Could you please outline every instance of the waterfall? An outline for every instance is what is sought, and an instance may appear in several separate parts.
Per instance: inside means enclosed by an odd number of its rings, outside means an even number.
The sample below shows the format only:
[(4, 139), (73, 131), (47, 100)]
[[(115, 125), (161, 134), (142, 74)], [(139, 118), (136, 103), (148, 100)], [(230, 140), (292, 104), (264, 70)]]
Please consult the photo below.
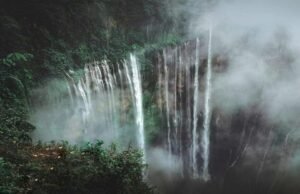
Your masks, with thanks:
[[(109, 89), (110, 93), (111, 99), (110, 98), (112, 109), (111, 107), (112, 115), (112, 126), (114, 131), (114, 135), (116, 139), (119, 135), (117, 131), (118, 127), (118, 115), (116, 109), (117, 108), (116, 103), (116, 96), (114, 90), (115, 90), (114, 86), (115, 88), (114, 84), (116, 84), (115, 76), (114, 75), (116, 74), (112, 74), (109, 66), (106, 60), (104, 60), (104, 66), (106, 69), (110, 90)], [(113, 68), (113, 65), (112, 66)]]
[[(191, 61), (189, 55), (188, 49), (190, 45), (189, 43), (186, 43), (184, 46), (185, 66), (185, 90), (186, 94), (185, 103), (185, 120), (185, 127), (188, 132), (186, 132), (188, 137), (186, 138), (191, 139), (191, 133), (190, 135), (191, 127), (191, 104), (190, 100), (191, 96), (190, 92), (191, 78), (190, 66)], [(192, 159), (191, 154), (189, 149), (189, 155), (187, 156), (189, 159), (190, 160), (189, 165), (192, 165)]]
[(134, 95), (133, 84), (132, 82), (130, 73), (127, 65), (127, 61), (124, 61), (124, 67), (125, 71), (128, 84), (128, 85), (130, 89), (131, 97), (132, 101), (134, 101)]
[(164, 78), (165, 100), (166, 108), (167, 126), (167, 138), (168, 150), (170, 156), (172, 151), (171, 146), (171, 135), (170, 120), (170, 116), (169, 99), (169, 75), (167, 63), (167, 59), (166, 50), (163, 50), (163, 56), (164, 62), (163, 60), (164, 66), (164, 72), (165, 76)]
[[(56, 135), (57, 139), (65, 139), (72, 143), (81, 143), (87, 141), (95, 141), (101, 139), (107, 144), (114, 143), (122, 150), (132, 144), (141, 149), (144, 155), (143, 159), (145, 163), (145, 148), (144, 125), (143, 106), (141, 76), (139, 70), (139, 66), (136, 56), (131, 55), (128, 59), (113, 65), (110, 60), (95, 61), (85, 64), (83, 70), (65, 72), (66, 77), (64, 82), (66, 85), (65, 90), (62, 96), (68, 95), (68, 98), (63, 98), (57, 103), (57, 107), (51, 104), (51, 118), (48, 123), (53, 123), (51, 133)], [(48, 107), (42, 110), (47, 110), (46, 113), (50, 112)], [(37, 113), (33, 116), (37, 117), (42, 114)], [(44, 127), (42, 122), (37, 125)]]
[(180, 116), (178, 120), (179, 126), (179, 137), (178, 135), (179, 141), (178, 140), (179, 148), (179, 156), (181, 165), (181, 175), (183, 178), (184, 174), (183, 168), (184, 162), (183, 154), (182, 137), (182, 128), (183, 126), (182, 121), (183, 113), (182, 98), (182, 88), (183, 84), (182, 71), (183, 70), (182, 67), (183, 66), (182, 59), (182, 55), (181, 48), (178, 49), (179, 54), (178, 52), (179, 73), (178, 81), (179, 99), (179, 110)]
[(139, 147), (143, 152), (143, 162), (147, 161), (146, 160), (145, 146), (144, 127), (144, 120), (143, 109), (142, 90), (141, 77), (140, 75), (137, 61), (136, 56), (135, 56), (131, 54), (130, 57), (130, 63), (132, 70), (133, 85), (134, 89), (135, 98), (136, 118), (136, 123), (138, 127), (138, 143)]
[(194, 90), (193, 109), (193, 121), (192, 140), (192, 167), (193, 177), (195, 178), (199, 178), (197, 161), (198, 145), (198, 135), (197, 131), (198, 113), (198, 108), (199, 88), (199, 40), (197, 37), (196, 44), (196, 48), (195, 53), (196, 51), (195, 58), (195, 69), (194, 86)]
[(162, 72), (161, 68), (162, 70), (161, 58), (159, 54), (157, 56), (158, 61), (157, 66), (158, 76), (157, 87), (158, 93), (157, 91), (158, 95), (157, 93), (158, 100), (158, 104), (160, 111), (160, 116), (164, 115), (163, 114), (163, 105), (162, 101), (163, 97), (162, 99), (163, 94), (161, 93), (163, 93), (162, 88)]
[(80, 80), (77, 87), (78, 87), (78, 90), (81, 98), (82, 98), (84, 106), (84, 108), (80, 110), (80, 112), (82, 120), (84, 127), (84, 133), (87, 133), (87, 124), (90, 113), (90, 106), (88, 100), (87, 94), (85, 93), (87, 93), (84, 89), (83, 85), (83, 81), (81, 80)]
[[(175, 59), (174, 57), (175, 64), (175, 68), (174, 72), (175, 70), (174, 86), (174, 110), (173, 108), (174, 115), (173, 122), (175, 130), (175, 144), (178, 145), (178, 138), (177, 140), (178, 134), (178, 124), (177, 107), (177, 88), (178, 72), (178, 66), (177, 57), (178, 59), (177, 52), (178, 54), (177, 50), (179, 49), (175, 48)], [(177, 151), (177, 146), (176, 149)]]
[(90, 111), (91, 107), (91, 92), (90, 88), (91, 88), (90, 86), (91, 80), (89, 68), (89, 65), (87, 65), (87, 67), (86, 65), (84, 69), (85, 73), (85, 82), (86, 83), (82, 82), (84, 85), (85, 89), (88, 102), (88, 106), (89, 106), (88, 108)]
[(204, 122), (203, 126), (204, 128), (202, 136), (201, 144), (203, 152), (202, 151), (203, 164), (203, 168), (202, 177), (204, 181), (208, 181), (210, 179), (209, 168), (209, 159), (210, 155), (209, 151), (210, 147), (210, 130), (211, 110), (210, 104), (211, 98), (211, 89), (212, 65), (212, 55), (211, 51), (212, 43), (212, 30), (210, 27), (209, 31), (208, 52), (207, 62), (206, 83), (205, 97), (204, 118)]
[[(155, 146), (165, 148), (168, 162), (174, 157), (178, 159), (177, 165), (180, 171), (177, 175), (193, 178), (200, 178), (206, 181), (210, 179), (209, 169), (210, 147), (211, 94), (212, 64), (212, 30), (209, 30), (209, 35), (207, 57), (202, 55), (204, 46), (200, 45), (203, 36), (186, 42), (182, 45), (165, 48), (157, 54), (157, 63), (155, 67), (157, 83), (148, 84), (157, 87), (155, 98), (149, 99), (152, 107), (158, 114), (148, 119), (159, 120), (156, 124), (162, 124), (158, 129), (159, 136), (155, 136)], [(109, 143), (117, 143), (122, 149), (133, 143), (143, 152), (143, 162), (146, 162), (146, 152), (143, 107), (142, 80), (139, 69), (139, 64), (135, 55), (131, 54), (128, 60), (124, 60), (114, 65), (108, 60), (86, 64), (83, 71), (78, 71), (78, 74), (66, 73), (68, 84), (66, 91), (70, 96), (67, 100), (70, 107), (64, 108), (69, 110), (67, 116), (63, 115), (61, 119), (67, 118), (66, 121), (59, 121), (63, 124), (55, 128), (60, 129), (66, 128), (61, 137), (71, 137), (68, 133), (73, 135), (76, 143), (101, 139)], [(207, 67), (201, 64), (207, 59)], [(200, 121), (200, 112), (204, 114)], [(202, 74), (206, 76), (201, 78)]]
[[(110, 118), (106, 119), (108, 120), (107, 126), (109, 127), (113, 127), (114, 129), (114, 117), (113, 112), (114, 114), (113, 107), (113, 94), (112, 90), (113, 90), (112, 84), (109, 73), (108, 69), (107, 62), (108, 61), (104, 60), (101, 67), (102, 67), (103, 71), (104, 80), (104, 84), (106, 89), (106, 99), (108, 102), (108, 107), (109, 111), (108, 116)], [(116, 135), (115, 133), (114, 135)]]
[[(187, 41), (182, 45), (163, 49), (162, 53), (157, 55), (158, 61), (157, 65), (158, 75), (158, 96), (159, 100), (157, 102), (160, 109), (163, 109), (166, 116), (162, 126), (166, 126), (165, 132), (167, 133), (166, 139), (167, 145), (166, 149), (169, 155), (179, 156), (181, 169), (181, 175), (185, 176), (189, 176), (193, 178), (200, 178), (205, 181), (210, 179), (209, 169), (210, 145), (210, 131), (211, 109), (210, 103), (211, 99), (212, 59), (212, 30), (209, 30), (207, 57), (201, 55), (201, 47), (200, 42), (201, 38), (197, 38), (193, 41)], [(200, 128), (199, 119), (199, 112), (203, 112), (204, 117)], [(201, 66), (203, 59), (207, 59), (207, 68)], [(200, 72), (206, 72), (204, 79), (200, 79)], [(204, 98), (199, 98), (202, 91)], [(164, 102), (162, 108), (160, 103), (163, 99)], [(201, 81), (204, 81), (203, 91)], [(202, 163), (200, 169), (200, 160)], [(203, 107), (199, 105), (203, 103)], [(201, 135), (199, 131), (201, 127)]]
[(68, 83), (67, 85), (68, 93), (69, 94), (72, 106), (74, 105), (74, 101), (72, 93), (71, 87)]

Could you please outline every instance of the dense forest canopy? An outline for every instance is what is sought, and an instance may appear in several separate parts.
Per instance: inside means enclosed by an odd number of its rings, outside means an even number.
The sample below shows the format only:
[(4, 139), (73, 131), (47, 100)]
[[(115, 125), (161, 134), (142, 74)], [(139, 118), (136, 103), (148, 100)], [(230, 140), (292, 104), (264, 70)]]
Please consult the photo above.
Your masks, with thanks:
[[(25, 1), (1, 1), (1, 57), (4, 58), (9, 54), (15, 52), (24, 52), (34, 54), (36, 62), (41, 70), (47, 72), (46, 59), (55, 62), (74, 63), (78, 65), (92, 58), (102, 57), (105, 55), (110, 58), (115, 57), (115, 60), (124, 56), (125, 51), (132, 49), (134, 45), (141, 46), (157, 34), (152, 31), (157, 30), (165, 31), (156, 27), (159, 26), (166, 29), (172, 25), (171, 17), (168, 19), (165, 2), (157, 1), (96, 1), (92, 0), (84, 1), (34, 1)], [(146, 36), (146, 31), (150, 31), (149, 36)], [(108, 56), (112, 53), (117, 53), (112, 56)], [(59, 56), (64, 54), (68, 56)]]

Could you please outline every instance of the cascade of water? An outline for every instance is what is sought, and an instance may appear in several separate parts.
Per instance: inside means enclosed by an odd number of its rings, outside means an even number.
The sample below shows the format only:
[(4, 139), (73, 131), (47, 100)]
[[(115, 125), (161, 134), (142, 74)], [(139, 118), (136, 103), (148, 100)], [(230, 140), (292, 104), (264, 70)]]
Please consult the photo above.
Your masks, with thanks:
[[(178, 49), (176, 46), (175, 51), (174, 61), (175, 65), (175, 69), (174, 72), (175, 70), (174, 87), (174, 106), (173, 111), (174, 113), (173, 122), (175, 134), (175, 145), (178, 145), (178, 128), (177, 124), (178, 126), (177, 111), (177, 85), (178, 73), (177, 75), (178, 71), (178, 66), (177, 57), (178, 59), (177, 50)], [(176, 146), (176, 150), (177, 152), (177, 148)]]
[(198, 145), (198, 135), (197, 130), (198, 114), (198, 110), (199, 86), (199, 40), (197, 37), (196, 44), (196, 48), (195, 53), (196, 51), (195, 58), (195, 69), (194, 84), (194, 88), (193, 107), (193, 121), (192, 140), (192, 171), (194, 179), (199, 177), (197, 161)]
[(204, 181), (206, 181), (210, 179), (209, 168), (209, 159), (210, 155), (209, 151), (210, 147), (210, 130), (211, 110), (210, 104), (211, 96), (211, 87), (212, 67), (212, 55), (211, 51), (212, 47), (212, 30), (210, 27), (209, 31), (208, 52), (207, 66), (206, 79), (205, 103), (204, 112), (204, 128), (202, 136), (201, 144), (203, 152), (202, 154), (203, 162), (203, 168), (202, 177)]
[(111, 77), (112, 77), (114, 85), (117, 85), (117, 79), (116, 72), (113, 65), (111, 66), (112, 70)]
[(103, 72), (103, 79), (104, 87), (106, 90), (105, 95), (106, 93), (106, 99), (108, 103), (108, 127), (110, 128), (112, 127), (111, 123), (112, 125), (114, 118), (113, 120), (113, 115), (112, 108), (113, 110), (112, 97), (111, 93), (112, 94), (111, 90), (112, 90), (111, 84), (109, 76), (109, 72), (107, 70), (106, 65), (106, 61), (104, 61), (101, 65)]
[[(117, 63), (117, 69), (119, 81), (119, 88), (121, 89), (120, 91), (120, 95), (118, 99), (120, 103), (121, 106), (118, 107), (119, 112), (123, 111), (123, 105), (122, 107), (123, 99), (125, 99), (126, 96), (124, 94), (124, 84), (123, 75), (121, 70), (120, 65), (121, 64)], [(120, 116), (120, 123), (122, 127), (123, 123), (123, 120), (125, 119), (121, 119), (125, 117), (121, 117), (121, 114)]]
[(115, 102), (114, 87), (114, 79), (111, 73), (110, 69), (106, 60), (104, 62), (104, 68), (105, 68), (108, 80), (107, 80), (111, 95), (112, 108), (112, 112), (114, 116), (115, 110)]
[(130, 56), (130, 63), (132, 71), (133, 84), (135, 97), (136, 118), (136, 123), (138, 127), (138, 144), (140, 148), (143, 152), (143, 162), (147, 161), (146, 160), (145, 146), (144, 127), (144, 122), (143, 107), (142, 90), (141, 77), (139, 71), (138, 65), (136, 57), (132, 53)]
[(99, 92), (102, 88), (102, 91), (104, 89), (104, 85), (101, 71), (99, 66), (97, 65), (96, 64), (95, 68), (97, 80), (97, 84), (98, 84), (100, 88), (99, 87)]
[(86, 65), (84, 69), (85, 73), (85, 82), (82, 82), (82, 83), (84, 86), (84, 90), (85, 90), (88, 102), (89, 110), (92, 108), (91, 105), (91, 85), (90, 87), (91, 80), (90, 73), (88, 65), (87, 66)]
[[(96, 73), (94, 66), (90, 65), (89, 67), (91, 76), (91, 82), (97, 84), (97, 80), (98, 82), (97, 78)], [(96, 87), (94, 84), (92, 89), (94, 89), (95, 91)]]
[[(93, 66), (92, 64), (90, 67), (91, 74), (92, 74), (94, 78), (93, 82), (95, 91), (97, 96), (100, 97), (102, 97), (103, 93), (105, 93), (105, 89), (104, 82), (101, 70), (99, 66), (99, 62), (95, 61)], [(111, 124), (110, 121), (110, 117), (106, 114), (104, 114), (103, 117), (104, 117), (103, 119), (105, 123), (106, 128), (109, 128)]]
[(164, 86), (165, 92), (164, 90), (165, 98), (166, 111), (167, 123), (167, 144), (169, 154), (171, 155), (171, 135), (170, 120), (170, 116), (169, 99), (169, 75), (167, 63), (167, 56), (165, 48), (163, 51), (164, 74), (165, 74), (164, 81)]
[[(109, 144), (113, 142), (116, 143), (122, 147), (126, 147), (134, 141), (138, 147), (144, 152), (143, 160), (145, 161), (145, 148), (144, 125), (142, 89), (141, 78), (139, 70), (139, 65), (135, 56), (131, 55), (129, 59), (113, 66), (109, 61), (103, 60), (98, 62), (94, 61), (85, 65), (83, 71), (74, 72), (70, 71), (65, 73), (66, 85), (64, 93), (61, 96), (68, 94), (67, 98), (62, 98), (58, 99), (55, 95), (55, 99), (60, 101), (53, 107), (53, 99), (49, 99), (49, 105), (53, 110), (45, 110), (47, 114), (53, 114), (51, 122), (52, 123), (51, 130), (57, 134), (57, 138), (64, 138), (73, 143), (78, 143), (84, 141), (93, 141), (98, 138), (103, 140)], [(44, 114), (43, 110), (37, 110), (34, 116), (41, 120), (38, 113), (42, 112)], [(134, 118), (132, 119), (130, 112), (132, 109), (134, 113)], [(136, 125), (132, 131), (132, 124)], [(38, 124), (44, 127), (44, 123)], [(62, 109), (65, 111), (57, 111)], [(80, 73), (80, 78), (77, 77)]]
[(179, 109), (180, 117), (178, 118), (179, 120), (180, 125), (179, 126), (179, 154), (181, 165), (181, 176), (185, 175), (184, 174), (183, 169), (184, 160), (183, 162), (183, 156), (182, 139), (182, 126), (183, 128), (182, 121), (183, 114), (182, 97), (183, 82), (182, 73), (182, 65), (183, 67), (182, 60), (182, 54), (181, 49), (180, 47), (178, 52), (179, 68), (178, 85), (178, 87), (177, 85), (179, 92)]
[(120, 68), (120, 64), (118, 62), (117, 67), (118, 73), (120, 84), (120, 88), (123, 89), (123, 77), (122, 72)]
[(68, 82), (67, 87), (70, 98), (72, 106), (74, 105), (74, 101), (72, 91), (69, 83)]
[(127, 65), (127, 61), (124, 61), (124, 67), (127, 79), (127, 80), (130, 90), (132, 100), (134, 103), (134, 95), (133, 84), (132, 82), (130, 73)]
[[(190, 47), (189, 43), (185, 43), (184, 47), (185, 65), (184, 63), (185, 69), (185, 107), (185, 127), (187, 132), (187, 138), (191, 139), (189, 131), (190, 132), (191, 130), (191, 113), (190, 92), (190, 81), (191, 83), (190, 76), (190, 61), (188, 48)], [(192, 158), (189, 157), (189, 164), (192, 168)], [(189, 155), (192, 155), (190, 152)]]
[[(204, 109), (204, 114), (203, 129), (200, 140), (198, 121), (199, 113), (199, 97), (200, 85), (199, 73), (202, 69), (200, 59), (200, 42), (198, 37), (195, 42), (188, 41), (182, 46), (172, 48), (164, 49), (161, 55), (159, 55), (157, 67), (158, 73), (158, 103), (161, 109), (161, 113), (165, 114), (167, 131), (167, 149), (169, 156), (176, 154), (179, 156), (182, 167), (181, 175), (187, 173), (194, 178), (200, 177), (205, 181), (210, 179), (209, 168), (209, 159), (211, 107), (210, 108), (212, 69), (212, 30), (209, 31), (207, 68), (205, 80)], [(129, 60), (115, 66), (115, 70), (112, 69), (105, 60), (98, 64), (87, 64), (84, 70), (84, 77), (77, 82), (73, 81), (69, 81), (68, 91), (71, 97), (75, 92), (74, 101), (75, 105), (77, 100), (82, 116), (83, 122), (86, 130), (90, 128), (93, 129), (88, 123), (97, 117), (96, 113), (105, 109), (105, 115), (101, 115), (106, 124), (106, 128), (113, 128), (117, 136), (120, 125), (123, 129), (123, 121), (127, 118), (122, 116), (128, 106), (127, 102), (132, 101), (132, 105), (135, 111), (135, 120), (137, 128), (137, 144), (144, 154), (143, 160), (146, 161), (145, 150), (144, 117), (143, 112), (142, 85), (137, 58), (131, 54)], [(198, 156), (202, 150), (201, 156), (203, 160), (203, 167), (200, 172), (199, 160)], [(96, 106), (98, 101), (104, 99), (105, 105), (98, 106), (96, 111), (92, 106)], [(121, 102), (125, 103), (124, 109), (117, 105)], [(127, 100), (130, 94), (132, 100)]]
[(104, 62), (104, 66), (106, 67), (106, 71), (108, 76), (108, 80), (110, 87), (111, 105), (112, 123), (113, 128), (115, 137), (119, 136), (118, 135), (116, 131), (118, 128), (117, 124), (118, 122), (116, 107), (116, 98), (114, 90), (114, 83), (116, 83), (116, 82), (114, 78), (115, 76), (112, 74), (110, 69), (106, 60)]
[(162, 92), (162, 72), (161, 68), (162, 70), (161, 58), (159, 54), (158, 55), (158, 66), (157, 64), (158, 68), (158, 84), (157, 82), (158, 86), (158, 104), (160, 111), (161, 117), (163, 114), (163, 106), (162, 102), (163, 98), (162, 95), (163, 97)]
[(90, 111), (89, 107), (90, 107), (88, 103), (88, 99), (84, 90), (83, 86), (83, 82), (81, 79), (78, 84), (78, 88), (79, 94), (83, 101), (84, 107), (81, 111), (82, 120), (84, 124), (84, 132), (87, 133), (87, 121), (89, 114), (90, 116)]

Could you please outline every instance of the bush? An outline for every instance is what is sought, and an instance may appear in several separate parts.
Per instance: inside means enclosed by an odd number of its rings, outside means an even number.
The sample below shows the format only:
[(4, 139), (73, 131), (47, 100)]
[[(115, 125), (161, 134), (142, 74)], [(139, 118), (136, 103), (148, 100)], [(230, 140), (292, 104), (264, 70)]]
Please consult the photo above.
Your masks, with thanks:
[(67, 194), (85, 193), (92, 194), (96, 193), (109, 194), (119, 193), (126, 194), (142, 194), (152, 193), (152, 190), (143, 181), (143, 171), (145, 167), (142, 163), (142, 156), (140, 152), (131, 148), (119, 153), (113, 144), (110, 148), (104, 149), (101, 141), (94, 144), (87, 144), (82, 147), (71, 146), (66, 143), (54, 143), (46, 145), (39, 144), (35, 146), (27, 146), (19, 150), (18, 158), (15, 158), (14, 163), (0, 159), (0, 193), (33, 193), (42, 194), (40, 193)]

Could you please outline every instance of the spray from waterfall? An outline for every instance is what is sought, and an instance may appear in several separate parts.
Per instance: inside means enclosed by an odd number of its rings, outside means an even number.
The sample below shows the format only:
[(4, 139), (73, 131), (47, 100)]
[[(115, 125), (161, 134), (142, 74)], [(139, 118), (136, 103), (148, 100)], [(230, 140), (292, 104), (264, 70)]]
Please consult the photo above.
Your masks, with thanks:
[(206, 81), (205, 101), (204, 114), (204, 122), (203, 126), (204, 128), (202, 136), (201, 145), (203, 152), (202, 151), (203, 164), (202, 179), (207, 182), (210, 178), (209, 168), (210, 146), (210, 130), (211, 110), (210, 104), (211, 98), (211, 87), (212, 67), (212, 55), (211, 51), (212, 47), (212, 28), (210, 27), (209, 31), (208, 52), (207, 64)]

